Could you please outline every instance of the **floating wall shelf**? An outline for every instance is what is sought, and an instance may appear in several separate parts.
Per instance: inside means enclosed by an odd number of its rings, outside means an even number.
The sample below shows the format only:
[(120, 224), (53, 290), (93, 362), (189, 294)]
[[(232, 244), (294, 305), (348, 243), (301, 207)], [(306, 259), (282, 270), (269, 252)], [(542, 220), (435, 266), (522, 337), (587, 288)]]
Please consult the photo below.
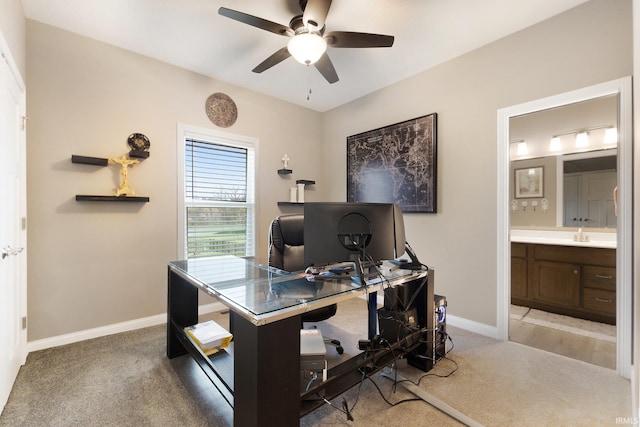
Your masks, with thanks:
[(86, 195), (76, 195), (76, 201), (94, 201), (105, 202), (103, 201), (112, 202), (140, 202), (145, 203), (150, 201), (150, 197), (125, 196), (117, 197), (119, 196), (108, 196)]
[(279, 206), (300, 206), (304, 205), (304, 203), (298, 202), (284, 202), (280, 201), (276, 203)]
[(106, 158), (90, 157), (84, 156), (72, 155), (71, 159), (72, 163), (81, 164), (86, 164), (100, 166), (108, 166), (108, 159)]
[(145, 159), (149, 157), (149, 152), (144, 150), (131, 150), (129, 153), (129, 157), (134, 158), (140, 158)]
[(287, 175), (292, 173), (292, 169), (279, 169), (278, 172), (278, 174), (283, 175)]

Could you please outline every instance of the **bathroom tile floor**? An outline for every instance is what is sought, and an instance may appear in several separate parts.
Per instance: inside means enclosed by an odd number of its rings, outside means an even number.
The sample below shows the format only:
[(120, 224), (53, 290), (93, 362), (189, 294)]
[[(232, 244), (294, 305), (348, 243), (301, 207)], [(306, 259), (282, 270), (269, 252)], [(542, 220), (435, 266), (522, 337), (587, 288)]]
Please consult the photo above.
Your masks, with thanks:
[(616, 343), (587, 336), (580, 335), (547, 327), (524, 322), (510, 317), (509, 326), (510, 340), (525, 345), (565, 356), (582, 361), (611, 369), (616, 369)]

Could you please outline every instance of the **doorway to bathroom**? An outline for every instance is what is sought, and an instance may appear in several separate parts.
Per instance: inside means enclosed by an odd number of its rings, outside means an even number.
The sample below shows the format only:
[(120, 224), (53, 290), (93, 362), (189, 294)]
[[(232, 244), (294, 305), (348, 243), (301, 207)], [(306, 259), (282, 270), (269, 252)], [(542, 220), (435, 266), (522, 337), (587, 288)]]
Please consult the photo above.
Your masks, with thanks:
[[(499, 192), (498, 197), (498, 327), (503, 339), (509, 339), (615, 369), (624, 377), (629, 377), (631, 369), (631, 191), (631, 78), (626, 78), (499, 110), (498, 115)], [(616, 116), (580, 124), (553, 117), (564, 108), (573, 109), (589, 104), (612, 104)], [(522, 131), (526, 118), (540, 113), (543, 123), (555, 125), (537, 134)], [(594, 168), (588, 162), (604, 164), (605, 170), (575, 171), (570, 168)], [(616, 128), (617, 144), (605, 139), (608, 128)], [(611, 155), (615, 156), (615, 186), (611, 181)], [(569, 163), (582, 157), (596, 159)], [(587, 322), (586, 332), (582, 332), (582, 321)], [(580, 138), (581, 149), (574, 148)], [(583, 119), (592, 113), (580, 113)], [(595, 193), (599, 200), (590, 199)]]

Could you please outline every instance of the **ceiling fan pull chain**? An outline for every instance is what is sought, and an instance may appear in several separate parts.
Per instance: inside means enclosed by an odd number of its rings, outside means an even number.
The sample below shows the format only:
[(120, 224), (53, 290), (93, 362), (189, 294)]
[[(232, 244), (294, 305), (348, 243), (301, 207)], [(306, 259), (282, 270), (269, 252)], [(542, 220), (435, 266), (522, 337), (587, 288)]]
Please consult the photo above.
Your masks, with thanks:
[(306, 73), (308, 90), (307, 97), (307, 101), (309, 101), (312, 92), (310, 84), (309, 69), (310, 68), (308, 64)]

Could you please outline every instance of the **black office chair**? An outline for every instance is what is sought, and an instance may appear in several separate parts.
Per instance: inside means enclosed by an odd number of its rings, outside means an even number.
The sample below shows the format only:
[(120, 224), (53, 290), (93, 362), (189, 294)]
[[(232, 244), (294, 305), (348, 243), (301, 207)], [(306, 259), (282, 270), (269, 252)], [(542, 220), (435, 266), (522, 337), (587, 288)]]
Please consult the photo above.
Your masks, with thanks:
[[(304, 270), (307, 266), (304, 261), (304, 215), (300, 214), (294, 215), (284, 215), (278, 217), (272, 221), (269, 232), (269, 249), (268, 262), (269, 266), (290, 272)], [(337, 311), (337, 303), (332, 305), (301, 314), (302, 322), (317, 322), (326, 320), (335, 315)], [(325, 344), (330, 344), (334, 346), (339, 354), (343, 354), (343, 348), (338, 340), (324, 337)]]

